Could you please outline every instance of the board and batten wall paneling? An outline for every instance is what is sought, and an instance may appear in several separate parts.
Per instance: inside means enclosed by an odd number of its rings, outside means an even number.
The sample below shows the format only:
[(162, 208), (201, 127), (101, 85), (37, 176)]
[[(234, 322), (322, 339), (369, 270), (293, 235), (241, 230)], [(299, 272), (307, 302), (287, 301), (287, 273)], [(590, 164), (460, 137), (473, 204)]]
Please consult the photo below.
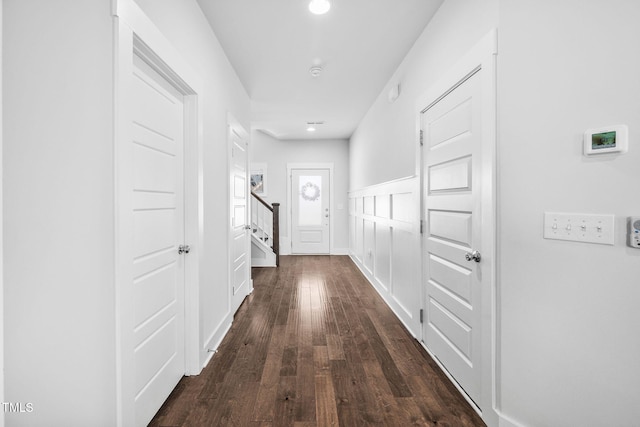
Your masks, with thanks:
[(415, 337), (420, 337), (420, 327), (419, 314), (421, 306), (420, 269), (419, 210), (419, 180), (415, 177), (410, 177), (360, 189), (349, 193), (350, 254), (353, 260), (380, 295)]

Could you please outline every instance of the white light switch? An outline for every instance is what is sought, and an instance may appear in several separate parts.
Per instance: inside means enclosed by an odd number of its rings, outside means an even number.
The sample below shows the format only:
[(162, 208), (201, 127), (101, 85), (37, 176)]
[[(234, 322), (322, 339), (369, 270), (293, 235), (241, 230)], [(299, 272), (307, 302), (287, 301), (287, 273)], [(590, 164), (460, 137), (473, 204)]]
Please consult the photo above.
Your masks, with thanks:
[(544, 217), (544, 238), (549, 239), (564, 240), (591, 243), (614, 245), (614, 215), (603, 215), (545, 212)]

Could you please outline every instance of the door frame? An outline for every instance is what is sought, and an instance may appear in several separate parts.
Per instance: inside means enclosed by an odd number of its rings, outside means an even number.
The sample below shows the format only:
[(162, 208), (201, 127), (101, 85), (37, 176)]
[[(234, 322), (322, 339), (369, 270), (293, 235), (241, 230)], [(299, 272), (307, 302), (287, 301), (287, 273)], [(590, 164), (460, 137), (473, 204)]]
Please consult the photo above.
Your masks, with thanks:
[(131, 185), (132, 153), (129, 142), (132, 138), (131, 121), (131, 81), (134, 54), (141, 56), (182, 93), (184, 101), (184, 243), (191, 245), (191, 252), (184, 258), (185, 344), (185, 375), (195, 375), (201, 372), (199, 341), (199, 267), (202, 259), (203, 237), (202, 214), (203, 204), (202, 126), (203, 84), (199, 77), (184, 60), (133, 0), (113, 0), (112, 13), (114, 20), (114, 154), (115, 295), (116, 397), (118, 426), (133, 425), (135, 417), (134, 404), (134, 374), (133, 354), (129, 354), (133, 341), (132, 333), (128, 329), (133, 322), (132, 293), (129, 285), (133, 279), (132, 264), (132, 249), (129, 244), (133, 231)]
[[(4, 245), (3, 216), (4, 207), (3, 188), (3, 131), (3, 48), (3, 1), (0, 0), (0, 243), (0, 281), (0, 401), (5, 402), (4, 394), (5, 392), (4, 369), (4, 275), (4, 256), (3, 249)], [(0, 427), (5, 427), (5, 416), (4, 411), (0, 414)]]
[[(430, 351), (424, 341), (424, 324), (421, 331), (421, 343), (441, 369), (470, 404), (481, 416), (487, 425), (498, 425), (498, 393), (499, 375), (497, 361), (499, 347), (497, 318), (498, 296), (496, 283), (497, 261), (497, 138), (497, 70), (496, 57), (498, 52), (497, 32), (494, 28), (485, 36), (465, 55), (435, 84), (420, 97), (416, 104), (416, 173), (420, 181), (420, 220), (426, 224), (427, 219), (424, 215), (424, 172), (423, 168), (424, 152), (421, 142), (421, 114), (448, 94), (471, 75), (481, 70), (483, 132), (480, 162), (482, 166), (483, 178), (480, 190), (482, 215), (483, 275), (482, 304), (483, 314), (481, 328), (481, 385), (480, 400), (477, 404), (473, 402), (446, 369)], [(425, 289), (426, 269), (424, 261), (426, 253), (426, 235), (422, 234), (420, 257), (421, 272), (420, 276), (421, 308), (426, 313)]]
[(328, 162), (326, 163), (287, 163), (287, 174), (286, 178), (287, 188), (287, 216), (289, 239), (289, 244), (286, 246), (288, 253), (292, 253), (292, 239), (293, 235), (292, 212), (292, 171), (296, 169), (302, 169), (307, 170), (320, 169), (329, 170), (329, 185), (330, 197), (329, 201), (330, 207), (330, 220), (329, 225), (330, 229), (329, 256), (334, 252), (333, 241), (334, 243), (334, 185), (334, 162)]
[[(235, 132), (242, 140), (246, 142), (246, 175), (245, 196), (246, 200), (245, 221), (245, 225), (250, 225), (251, 211), (249, 174), (250, 176), (250, 145), (249, 134), (245, 129), (234, 117), (231, 113), (227, 113), (227, 164), (229, 180), (228, 193), (229, 217), (228, 225), (229, 225), (227, 245), (228, 271), (228, 309), (234, 313), (239, 308), (240, 304), (235, 308), (232, 304), (234, 298), (233, 289), (234, 284), (233, 253), (233, 225), (231, 219), (233, 215), (233, 187), (234, 183), (231, 175), (233, 168), (233, 158), (232, 154), (233, 144), (232, 133)], [(247, 291), (243, 298), (252, 293), (253, 289), (253, 281), (251, 277), (251, 238), (249, 234), (249, 230), (245, 230), (247, 241), (246, 254), (247, 258), (246, 262), (247, 276)]]

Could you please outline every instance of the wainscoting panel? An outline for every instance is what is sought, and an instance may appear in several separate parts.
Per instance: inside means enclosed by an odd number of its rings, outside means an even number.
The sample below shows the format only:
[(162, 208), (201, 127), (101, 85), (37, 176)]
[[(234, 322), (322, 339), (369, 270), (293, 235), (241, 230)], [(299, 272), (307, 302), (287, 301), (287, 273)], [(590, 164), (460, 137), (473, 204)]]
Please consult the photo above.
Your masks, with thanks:
[(377, 224), (375, 228), (375, 273), (374, 277), (376, 281), (376, 285), (380, 286), (384, 291), (388, 291), (391, 281), (391, 236), (392, 228), (385, 225)]
[(352, 259), (398, 317), (415, 337), (421, 337), (419, 316), (422, 296), (420, 282), (420, 272), (419, 181), (415, 176), (350, 192), (349, 196), (350, 218), (350, 254)]
[(392, 297), (394, 301), (403, 311), (408, 316), (412, 315), (411, 310), (415, 308), (420, 309), (419, 303), (421, 296), (418, 277), (415, 273), (416, 265), (420, 264), (420, 256), (413, 248), (413, 243), (416, 239), (414, 234), (408, 231), (401, 229), (393, 229), (393, 247), (391, 263), (394, 265), (392, 279), (393, 286), (392, 293)]
[(390, 202), (392, 196), (388, 195), (375, 196), (375, 215), (382, 218), (391, 219), (391, 206)]
[[(374, 274), (374, 267), (375, 259), (374, 261), (375, 241), (375, 222), (365, 218), (364, 223), (364, 265), (366, 269), (369, 274)], [(367, 206), (365, 203), (365, 207)]]
[(364, 214), (367, 215), (374, 215), (374, 197), (372, 196), (365, 196), (364, 199)]

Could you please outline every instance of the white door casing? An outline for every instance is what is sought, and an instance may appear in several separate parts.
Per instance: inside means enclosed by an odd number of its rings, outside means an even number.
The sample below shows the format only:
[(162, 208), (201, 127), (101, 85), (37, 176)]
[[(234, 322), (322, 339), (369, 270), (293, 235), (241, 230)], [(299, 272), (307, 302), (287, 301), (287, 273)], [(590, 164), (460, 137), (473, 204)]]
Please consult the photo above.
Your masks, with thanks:
[(231, 312), (235, 312), (248, 294), (252, 291), (251, 278), (251, 261), (250, 257), (251, 243), (250, 231), (247, 227), (249, 223), (249, 173), (247, 132), (233, 119), (229, 118), (229, 128), (228, 132), (230, 156), (229, 168), (230, 172), (230, 192), (229, 196), (230, 216), (230, 235), (229, 246), (230, 270), (229, 274), (231, 302)]
[[(146, 377), (158, 380), (169, 365), (176, 376), (180, 364), (181, 375), (199, 374), (207, 354), (199, 345), (199, 266), (202, 253), (202, 156), (202, 84), (199, 78), (140, 9), (133, 0), (115, 0), (113, 4), (114, 21), (117, 27), (114, 65), (115, 109), (114, 137), (115, 219), (115, 282), (116, 304), (114, 316), (116, 341), (116, 394), (118, 426), (146, 425), (140, 400), (147, 391), (138, 389)], [(131, 143), (143, 131), (162, 143), (166, 138), (153, 130), (153, 126), (136, 128), (134, 121), (140, 122), (136, 115), (147, 114), (135, 105), (136, 81), (134, 59), (139, 67), (151, 69), (157, 74), (151, 79), (172, 93), (163, 99), (179, 98), (183, 104), (182, 121), (183, 150), (170, 150), (156, 146), (154, 142)], [(176, 227), (174, 249), (186, 242), (190, 247), (190, 253), (179, 257), (145, 273), (141, 271), (143, 264), (157, 256), (169, 258), (174, 256), (172, 251), (156, 252), (148, 238), (142, 237), (146, 226), (159, 223), (160, 211), (170, 211), (173, 200), (176, 211), (183, 210), (182, 227)], [(182, 349), (175, 348), (175, 354), (164, 367), (150, 375), (146, 365), (140, 370), (142, 350), (156, 338), (167, 333), (168, 328), (174, 328), (176, 337), (182, 336)], [(138, 294), (133, 282), (143, 283), (147, 278), (167, 284), (168, 270), (174, 269), (177, 277), (174, 298), (144, 322), (140, 306), (136, 308), (136, 299), (147, 304), (161, 304), (159, 297), (168, 293), (153, 292), (149, 302)], [(166, 163), (173, 156), (184, 159), (173, 162), (177, 173), (155, 174), (160, 180), (150, 188), (134, 192), (137, 180), (156, 181), (144, 178), (138, 161), (154, 170), (152, 158)], [(175, 307), (175, 319), (171, 317), (145, 340), (140, 335)], [(155, 340), (161, 349), (145, 348), (156, 357), (167, 350), (166, 344), (169, 340)], [(170, 175), (175, 177), (175, 197), (165, 187)], [(154, 220), (140, 220), (141, 213), (158, 214)], [(147, 81), (137, 88), (152, 88)], [(161, 233), (153, 238), (157, 240), (167, 238)], [(141, 251), (151, 251), (147, 257), (141, 257)]]
[[(495, 123), (496, 113), (495, 76), (496, 32), (492, 31), (420, 100), (418, 124), (422, 141), (418, 166), (422, 183), (422, 219), (425, 224), (423, 239), (423, 308), (425, 312), (422, 341), (428, 351), (489, 425), (497, 424), (495, 377), (496, 316), (495, 311), (495, 248), (496, 234), (495, 211)], [(479, 259), (467, 259), (475, 250), (480, 253)]]
[(331, 210), (330, 169), (292, 169), (290, 176), (291, 200), (291, 238), (293, 254), (330, 254), (330, 232)]
[[(4, 256), (3, 249), (4, 245), (0, 245), (0, 307), (2, 307), (0, 310), (0, 401), (5, 402), (4, 393), (5, 388), (4, 373), (4, 263)], [(2, 108), (3, 102), (3, 93), (2, 84), (0, 84), (0, 241), (4, 243), (3, 220), (4, 203), (3, 192), (3, 178), (4, 174), (3, 169), (3, 112)], [(3, 12), (3, 4), (0, 0), (0, 81), (3, 81), (2, 62), (3, 54), (2, 50), (3, 42)], [(4, 427), (5, 423), (4, 411), (0, 416), (0, 427)]]

